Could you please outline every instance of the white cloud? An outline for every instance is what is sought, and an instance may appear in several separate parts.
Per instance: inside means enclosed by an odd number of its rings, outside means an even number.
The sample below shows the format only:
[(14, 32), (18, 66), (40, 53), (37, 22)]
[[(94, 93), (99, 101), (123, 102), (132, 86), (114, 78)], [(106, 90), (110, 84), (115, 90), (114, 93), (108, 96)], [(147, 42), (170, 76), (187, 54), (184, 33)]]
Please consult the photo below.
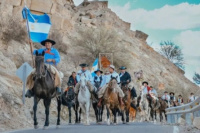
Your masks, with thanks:
[(180, 3), (182, 4), (172, 6), (166, 5), (159, 9), (152, 10), (148, 11), (144, 9), (137, 9), (131, 10), (130, 5), (130, 3), (128, 3), (123, 6), (110, 6), (111, 9), (115, 12), (116, 12), (118, 16), (124, 20), (132, 23), (132, 28), (135, 29), (134, 27), (143, 26), (149, 29), (189, 29), (193, 28), (200, 27), (200, 4), (198, 5), (194, 5), (186, 3)]
[(182, 46), (182, 50), (185, 58), (186, 68), (186, 77), (188, 77), (191, 81), (194, 74), (194, 72), (196, 72), (200, 73), (200, 31), (195, 31), (187, 30), (182, 32), (174, 38), (174, 41), (181, 46)]
[(75, 5), (77, 6), (83, 2), (83, 0), (73, 0)]

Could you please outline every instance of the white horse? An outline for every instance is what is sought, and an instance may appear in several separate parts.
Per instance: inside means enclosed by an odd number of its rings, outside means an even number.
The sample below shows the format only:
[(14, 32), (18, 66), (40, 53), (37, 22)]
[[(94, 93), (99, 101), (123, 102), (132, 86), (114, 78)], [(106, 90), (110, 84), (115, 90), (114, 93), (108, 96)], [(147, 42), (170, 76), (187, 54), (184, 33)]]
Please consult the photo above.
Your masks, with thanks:
[(90, 125), (89, 119), (89, 115), (90, 107), (91, 101), (90, 103), (91, 94), (88, 88), (86, 79), (84, 75), (82, 74), (80, 78), (80, 86), (79, 90), (78, 97), (79, 104), (83, 112), (83, 113), (86, 117), (85, 121), (86, 120), (85, 126), (86, 125)]
[(139, 105), (140, 113), (141, 120), (140, 121), (142, 122), (146, 120), (147, 121), (149, 121), (150, 115), (150, 111), (151, 111), (149, 106), (149, 102), (146, 96), (146, 94), (143, 94), (143, 90), (141, 93), (141, 100)]

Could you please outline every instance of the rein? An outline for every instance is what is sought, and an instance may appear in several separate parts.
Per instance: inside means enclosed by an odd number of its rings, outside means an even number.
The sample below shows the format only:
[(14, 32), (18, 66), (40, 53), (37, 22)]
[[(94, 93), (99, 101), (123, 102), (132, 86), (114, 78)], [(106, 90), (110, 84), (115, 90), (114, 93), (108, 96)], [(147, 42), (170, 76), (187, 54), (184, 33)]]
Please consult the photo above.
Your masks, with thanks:
[[(41, 72), (41, 70), (40, 70), (41, 76), (39, 78), (41, 78), (41, 77), (46, 77), (47, 74), (47, 69), (46, 66), (44, 65), (44, 69), (45, 69), (45, 71), (43, 75), (43, 72)], [(40, 60), (44, 60), (44, 57), (43, 56), (39, 56), (36, 58), (36, 62), (40, 61)], [(37, 77), (38, 78), (38, 77)]]

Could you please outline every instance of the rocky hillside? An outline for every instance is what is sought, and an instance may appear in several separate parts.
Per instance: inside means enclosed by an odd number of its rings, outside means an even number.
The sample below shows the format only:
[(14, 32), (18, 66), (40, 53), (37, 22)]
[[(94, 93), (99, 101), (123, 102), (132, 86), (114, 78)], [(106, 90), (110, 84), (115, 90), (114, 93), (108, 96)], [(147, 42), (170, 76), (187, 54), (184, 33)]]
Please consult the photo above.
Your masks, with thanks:
[[(72, 0), (50, 0), (46, 1), (42, 0), (27, 0), (27, 6), (35, 13), (40, 14), (44, 12), (48, 13), (51, 17), (52, 25), (50, 36), (52, 38), (57, 42), (57, 47), (61, 53), (62, 62), (59, 65), (59, 69), (64, 73), (66, 81), (72, 71), (76, 71), (79, 69), (78, 64), (84, 61), (92, 65), (93, 60), (87, 60), (87, 58), (74, 58), (80, 55), (81, 51), (87, 53), (87, 50), (83, 51), (82, 47), (78, 47), (73, 41), (80, 38), (83, 31), (87, 32), (88, 29), (98, 29), (100, 26), (109, 31), (115, 31), (118, 35), (116, 46), (125, 52), (122, 53), (118, 52), (113, 53), (115, 57), (116, 54), (122, 54), (124, 60), (128, 60), (128, 71), (130, 71), (133, 78), (132, 84), (138, 89), (139, 84), (136, 80), (133, 73), (142, 69), (144, 73), (144, 80), (149, 81), (150, 84), (159, 89), (159, 93), (162, 94), (164, 89), (170, 91), (174, 91), (177, 95), (181, 94), (188, 97), (188, 92), (196, 92), (199, 88), (185, 77), (183, 71), (178, 68), (146, 44), (146, 39), (148, 35), (140, 31), (130, 31), (130, 23), (125, 22), (122, 20), (113, 12), (108, 7), (109, 2), (105, 1), (84, 2), (79, 7), (75, 7)], [(25, 24), (22, 18), (21, 13), (24, 6), (24, 0), (0, 0), (0, 60), (0, 104), (1, 108), (0, 113), (0, 131), (15, 129), (20, 128), (32, 127), (33, 122), (32, 119), (32, 99), (27, 99), (24, 106), (21, 101), (22, 93), (22, 83), (15, 75), (16, 69), (25, 62), (29, 62), (31, 65), (31, 58), (29, 45), (27, 43), (27, 38)], [(40, 103), (38, 113), (38, 119), (41, 125), (44, 123), (44, 107)], [(51, 123), (56, 124), (56, 102), (53, 101), (51, 111)], [(67, 110), (63, 109), (62, 114), (64, 120), (66, 118)], [(34, 44), (34, 48), (39, 48), (41, 44)], [(66, 87), (66, 82), (63, 82), (63, 87)], [(105, 47), (106, 51), (110, 50), (106, 47)], [(117, 62), (115, 58), (113, 62)]]

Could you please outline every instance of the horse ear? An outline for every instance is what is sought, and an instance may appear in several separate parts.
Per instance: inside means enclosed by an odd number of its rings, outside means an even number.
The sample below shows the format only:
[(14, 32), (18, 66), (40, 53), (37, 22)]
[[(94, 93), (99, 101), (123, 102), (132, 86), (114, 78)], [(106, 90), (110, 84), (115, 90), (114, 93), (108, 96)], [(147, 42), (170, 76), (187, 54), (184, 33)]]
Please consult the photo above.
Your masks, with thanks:
[(43, 57), (45, 55), (45, 51), (43, 51), (42, 54)]
[(36, 51), (35, 53), (37, 57), (39, 54), (37, 50)]

